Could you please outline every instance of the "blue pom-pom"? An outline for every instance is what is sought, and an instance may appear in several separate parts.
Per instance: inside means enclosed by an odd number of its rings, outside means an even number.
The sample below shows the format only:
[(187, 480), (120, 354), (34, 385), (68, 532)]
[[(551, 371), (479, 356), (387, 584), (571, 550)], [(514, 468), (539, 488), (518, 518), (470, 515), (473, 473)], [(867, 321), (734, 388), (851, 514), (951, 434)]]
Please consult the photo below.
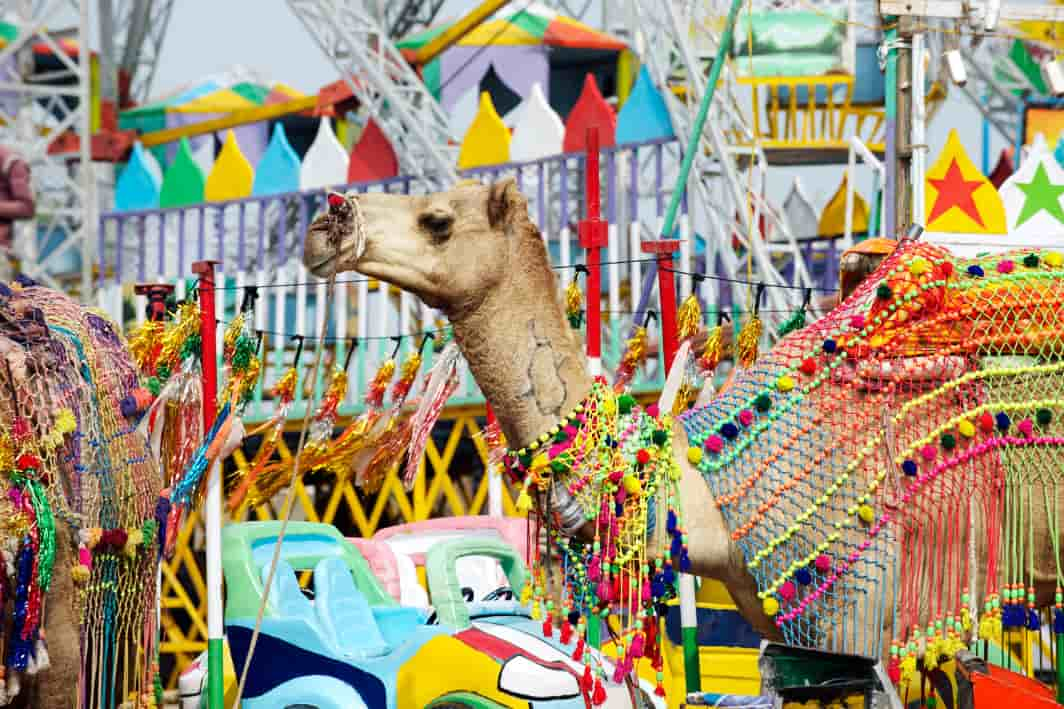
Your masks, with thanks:
[(1011, 423), (1009, 416), (1004, 412), (1000, 412), (995, 415), (996, 427), (1003, 431), (1007, 431)]
[(667, 513), (667, 517), (666, 528), (669, 534), (673, 534), (677, 531), (678, 522), (675, 511), (670, 509)]
[(720, 432), (723, 437), (729, 439), (733, 439), (737, 437), (740, 429), (732, 422), (729, 422), (722, 425), (720, 429)]
[(837, 348), (837, 344), (834, 340), (829, 338), (823, 341), (822, 347), (824, 352), (829, 353), (834, 353)]
[(1003, 607), (1001, 618), (1003, 628), (1016, 628), (1023, 627), (1026, 623), (1026, 615), (1023, 608), (1014, 604), (1008, 604)]
[(135, 398), (131, 395), (127, 395), (120, 401), (120, 409), (123, 416), (127, 418), (130, 418), (136, 415), (138, 410)]
[(802, 585), (809, 585), (812, 581), (812, 574), (808, 568), (803, 567), (797, 570), (795, 574), (795, 580)]
[(1054, 633), (1059, 634), (1064, 634), (1064, 609), (1058, 609), (1060, 608), (1054, 610)]
[(651, 585), (651, 593), (654, 599), (659, 598), (665, 595), (666, 589), (663, 580), (654, 580)]
[(1026, 625), (1029, 630), (1038, 631), (1041, 627), (1039, 615), (1034, 608), (1029, 608), (1027, 616), (1027, 623)]
[(918, 467), (915, 461), (911, 460), (905, 460), (902, 465), (902, 469), (904, 473), (908, 476), (915, 476), (918, 471)]
[(970, 276), (975, 277), (983, 277), (984, 273), (983, 269), (977, 265), (972, 265), (967, 268), (967, 272)]
[(623, 504), (619, 503), (615, 503), (615, 507), (614, 512), (615, 516), (619, 517), (623, 517), (624, 509)]

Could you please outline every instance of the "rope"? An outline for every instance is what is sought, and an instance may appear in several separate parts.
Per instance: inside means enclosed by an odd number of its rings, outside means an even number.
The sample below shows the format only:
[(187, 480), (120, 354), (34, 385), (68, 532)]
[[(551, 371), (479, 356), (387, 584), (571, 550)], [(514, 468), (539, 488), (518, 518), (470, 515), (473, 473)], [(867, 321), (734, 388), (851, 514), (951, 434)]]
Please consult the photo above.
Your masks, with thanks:
[[(270, 591), (280, 557), (283, 542), (295, 500), (295, 484), (300, 476), (301, 460), (308, 430), (314, 407), (307, 406), (302, 420), (299, 443), (283, 508), (282, 524), (275, 543), (271, 561), (248, 650), (241, 673), (233, 706), (239, 706), (258, 639)], [(326, 285), (326, 298), (324, 310), (326, 314), (331, 311), (334, 297), (339, 248), (340, 244), (336, 242), (336, 230), (331, 230), (330, 235), (337, 257), (332, 259), (331, 272)], [(358, 235), (358, 243), (365, 244), (364, 223), (363, 216), (356, 197), (348, 197), (346, 202), (351, 205), (354, 212), (354, 226)], [(319, 339), (316, 349), (311, 381), (317, 381), (324, 350), (325, 339)]]

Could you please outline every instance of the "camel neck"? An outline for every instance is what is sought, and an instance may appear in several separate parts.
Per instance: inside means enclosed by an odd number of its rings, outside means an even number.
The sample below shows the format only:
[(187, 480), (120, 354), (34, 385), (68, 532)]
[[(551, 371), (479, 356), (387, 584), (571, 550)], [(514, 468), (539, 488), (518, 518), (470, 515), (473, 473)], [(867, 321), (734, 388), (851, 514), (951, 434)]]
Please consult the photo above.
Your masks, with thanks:
[(545, 262), (534, 267), (516, 268), (475, 309), (451, 316), (455, 336), (486, 399), (492, 407), (510, 447), (523, 447), (552, 427), (587, 395), (592, 384), (580, 339), (565, 318), (554, 275)]

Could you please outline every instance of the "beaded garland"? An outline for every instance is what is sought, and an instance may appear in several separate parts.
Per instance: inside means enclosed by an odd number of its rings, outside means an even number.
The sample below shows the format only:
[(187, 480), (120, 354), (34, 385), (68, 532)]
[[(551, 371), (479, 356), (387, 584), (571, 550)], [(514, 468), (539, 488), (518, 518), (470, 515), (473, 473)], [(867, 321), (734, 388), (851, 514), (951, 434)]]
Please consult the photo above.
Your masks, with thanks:
[[(113, 323), (62, 295), (20, 277), (18, 284), (0, 287), (0, 349), (4, 354), (4, 366), (0, 368), (0, 411), (0, 565), (6, 577), (0, 588), (12, 591), (7, 598), (0, 592), (0, 705), (15, 699), (25, 677), (47, 669), (50, 663), (44, 635), (47, 605), (71, 603), (75, 624), (63, 637), (81, 643), (80, 687), (66, 688), (78, 708), (112, 706), (132, 695), (141, 707), (155, 707), (162, 701), (156, 659), (155, 573), (163, 537), (156, 511), (161, 481), (145, 440), (127, 421), (128, 401), (138, 384), (133, 358)], [(145, 653), (136, 669), (120, 670), (121, 655), (133, 645)], [(56, 597), (56, 582), (74, 582)], [(78, 657), (76, 645), (65, 657)]]
[[(1064, 631), (1064, 599), (1057, 533), (1062, 501), (1064, 377), (1064, 259), (1059, 252), (1028, 250), (964, 260), (929, 244), (904, 243), (841, 305), (819, 321), (784, 338), (710, 405), (680, 414), (690, 445), (687, 458), (704, 476), (755, 581), (765, 610), (790, 644), (882, 657), (890, 630), (889, 671), (895, 682), (908, 678), (921, 658), (925, 669), (974, 639), (995, 637), (1002, 627), (1037, 629), (1035, 573), (1056, 573), (1054, 624)], [(1051, 531), (1055, 569), (1039, 569), (1034, 530), (1037, 519)], [(981, 617), (974, 592), (984, 590)], [(973, 569), (969, 557), (987, 562)]]
[[(526, 587), (525, 602), (532, 601), (533, 618), (544, 617), (544, 634), (551, 635), (554, 621), (560, 618), (563, 642), (576, 641), (573, 659), (585, 661), (585, 684), (596, 705), (605, 699), (601, 687), (604, 669), (591, 667), (592, 658), (583, 639), (589, 618), (605, 618), (614, 613), (622, 622), (612, 680), (619, 683), (633, 671), (640, 658), (647, 658), (658, 671), (658, 693), (663, 695), (661, 655), (657, 630), (661, 603), (674, 595), (677, 572), (689, 570), (686, 535), (683, 529), (677, 494), (679, 469), (672, 455), (672, 418), (660, 415), (655, 406), (641, 407), (630, 394), (617, 394), (604, 378), (596, 378), (587, 397), (555, 426), (523, 449), (507, 451), (503, 457), (504, 467), (521, 488), (516, 507), (547, 527), (548, 543), (545, 557), (537, 549), (531, 561), (533, 583)], [(594, 540), (585, 544), (566, 535), (553, 518), (553, 485), (564, 485), (585, 521), (594, 527)], [(551, 556), (557, 550), (564, 574), (558, 592), (552, 593)], [(657, 509), (664, 510), (665, 528), (656, 528)]]

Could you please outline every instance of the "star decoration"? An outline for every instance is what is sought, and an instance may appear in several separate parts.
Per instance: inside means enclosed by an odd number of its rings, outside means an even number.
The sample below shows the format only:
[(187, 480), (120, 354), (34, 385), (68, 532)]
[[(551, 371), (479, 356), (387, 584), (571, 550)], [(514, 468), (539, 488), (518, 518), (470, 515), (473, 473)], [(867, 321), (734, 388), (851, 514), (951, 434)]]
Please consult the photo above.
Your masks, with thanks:
[(1064, 185), (1056, 185), (1051, 182), (1043, 164), (1039, 162), (1034, 175), (1029, 183), (1016, 183), (1018, 188), (1024, 193), (1025, 199), (1021, 212), (1016, 223), (1017, 228), (1041, 211), (1047, 211), (1058, 223), (1064, 223), (1064, 210), (1061, 206), (1059, 199), (1064, 190)]
[(927, 179), (937, 189), (937, 196), (930, 215), (927, 221), (929, 225), (951, 208), (956, 207), (966, 214), (981, 227), (985, 226), (973, 198), (974, 191), (984, 184), (981, 180), (968, 181), (964, 179), (956, 159), (954, 157), (943, 179)]

